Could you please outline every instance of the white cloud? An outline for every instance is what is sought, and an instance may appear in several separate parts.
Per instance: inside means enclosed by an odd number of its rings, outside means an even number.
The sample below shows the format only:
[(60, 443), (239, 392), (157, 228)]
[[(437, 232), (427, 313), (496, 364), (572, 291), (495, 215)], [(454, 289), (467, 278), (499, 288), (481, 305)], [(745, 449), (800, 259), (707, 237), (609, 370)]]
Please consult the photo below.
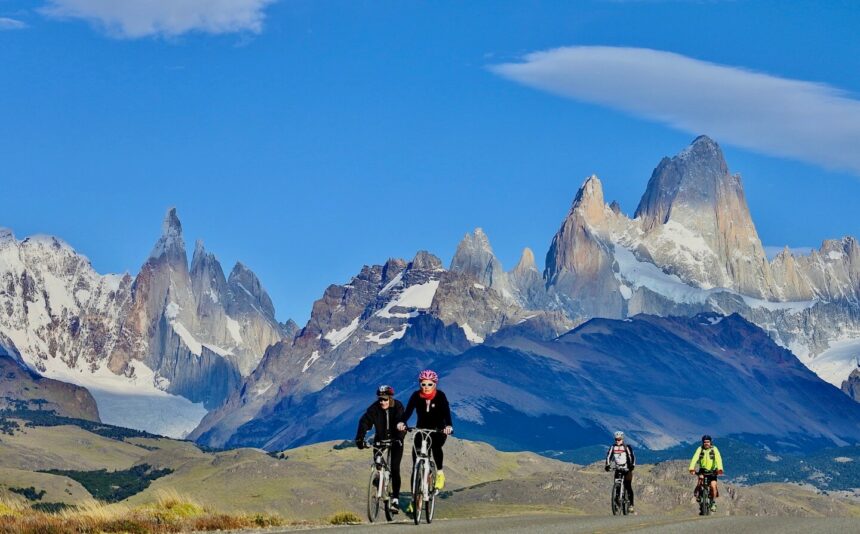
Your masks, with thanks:
[(194, 31), (216, 34), (246, 31), (256, 33), (261, 32), (264, 16), (263, 9), (276, 0), (48, 0), (46, 6), (40, 10), (47, 15), (62, 18), (77, 18), (86, 20), (105, 30), (108, 34), (115, 37), (134, 38), (154, 35), (175, 36)]
[(0, 31), (9, 30), (25, 29), (29, 26), (22, 21), (10, 18), (4, 17), (0, 17)]
[(520, 83), (578, 100), (623, 110), (637, 116), (657, 121), (692, 134), (706, 134), (722, 142), (771, 155), (792, 158), (831, 168), (845, 169), (860, 175), (860, 101), (850, 98), (846, 93), (825, 84), (782, 78), (735, 67), (718, 65), (667, 52), (635, 48), (597, 47), (568, 47), (528, 54), (522, 62), (490, 66), (493, 72)]

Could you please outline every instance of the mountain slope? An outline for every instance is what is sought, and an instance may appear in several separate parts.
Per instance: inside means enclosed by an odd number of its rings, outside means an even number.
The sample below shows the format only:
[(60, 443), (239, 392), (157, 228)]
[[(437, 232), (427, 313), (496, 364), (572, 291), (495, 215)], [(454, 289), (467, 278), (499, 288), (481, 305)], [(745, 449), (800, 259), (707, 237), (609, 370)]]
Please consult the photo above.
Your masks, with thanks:
[(275, 449), (350, 435), (367, 403), (375, 383), (391, 383), (402, 399), (415, 388), (415, 370), (430, 367), (441, 374), (440, 388), (451, 398), (457, 434), (468, 439), (480, 439), (502, 449), (539, 451), (571, 448), (602, 443), (609, 432), (622, 427), (634, 442), (654, 449), (694, 440), (703, 433), (755, 436), (767, 443), (793, 444), (798, 447), (853, 444), (860, 440), (860, 406), (812, 373), (789, 352), (777, 346), (762, 330), (737, 315), (724, 318), (712, 313), (691, 318), (640, 316), (624, 320), (594, 319), (552, 341), (501, 334), (460, 354), (442, 354), (420, 340), (420, 331), (444, 328), (437, 320), (424, 316), (409, 329), (410, 333), (387, 351), (374, 354), (318, 392), (296, 399), (287, 400), (270, 412), (243, 425), (229, 442), (230, 446), (258, 446)]

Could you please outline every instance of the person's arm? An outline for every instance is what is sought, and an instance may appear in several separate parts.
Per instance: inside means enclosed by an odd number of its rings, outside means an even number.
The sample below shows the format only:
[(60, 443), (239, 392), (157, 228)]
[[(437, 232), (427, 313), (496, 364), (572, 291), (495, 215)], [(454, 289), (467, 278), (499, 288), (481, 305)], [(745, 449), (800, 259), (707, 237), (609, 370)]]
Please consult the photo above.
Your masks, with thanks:
[(631, 445), (627, 445), (628, 453), (628, 465), (630, 470), (632, 471), (635, 467), (635, 455), (633, 451), (633, 447)]
[(448, 427), (453, 427), (450, 405), (445, 394), (440, 391), (441, 397), (442, 402), (440, 404), (443, 426)]
[(718, 474), (722, 475), (723, 473), (723, 464), (720, 452), (718, 451), (720, 450), (715, 447), (714, 447), (716, 466)]
[(373, 419), (370, 412), (372, 408), (368, 408), (362, 416), (359, 421), (355, 439), (356, 443), (360, 447), (358, 448), (363, 448), (363, 444), (364, 438), (367, 432), (373, 425)]
[(610, 446), (607, 451), (607, 452), (605, 460), (605, 470), (608, 471), (610, 470), (610, 463), (613, 450), (613, 446)]
[(399, 423), (406, 425), (408, 421), (416, 407), (416, 403), (417, 393), (413, 393), (410, 397), (406, 407), (399, 421)]
[(701, 453), (701, 446), (697, 448), (689, 465), (689, 471), (691, 472), (695, 472), (695, 467)]

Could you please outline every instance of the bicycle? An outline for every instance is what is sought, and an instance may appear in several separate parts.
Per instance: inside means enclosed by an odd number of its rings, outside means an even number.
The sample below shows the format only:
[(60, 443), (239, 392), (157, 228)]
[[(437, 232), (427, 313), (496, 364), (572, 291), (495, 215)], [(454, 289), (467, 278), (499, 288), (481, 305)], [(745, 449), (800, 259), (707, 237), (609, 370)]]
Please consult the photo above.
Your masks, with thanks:
[(435, 512), (436, 491), (435, 486), (437, 469), (434, 461), (431, 456), (432, 434), (441, 430), (413, 428), (407, 428), (407, 431), (416, 431), (413, 440), (413, 446), (416, 456), (412, 474), (412, 496), (413, 518), (415, 525), (419, 525), (423, 508), (426, 523), (431, 523)]
[(708, 471), (701, 468), (698, 473), (703, 476), (701, 484), (697, 484), (696, 490), (698, 494), (697, 498), (699, 502), (699, 515), (708, 516), (711, 512), (711, 508), (715, 501), (714, 497), (711, 497), (710, 485), (712, 480), (717, 480), (717, 474), (715, 470)]
[(375, 522), (379, 514), (380, 508), (383, 508), (387, 522), (392, 520), (391, 499), (392, 499), (390, 483), (390, 447), (393, 440), (380, 440), (372, 443), (365, 441), (366, 445), (372, 445), (373, 453), (372, 467), (368, 487), (368, 501), (367, 506), (368, 518), (371, 523)]
[(623, 467), (613, 466), (614, 470), (614, 482), (611, 495), (611, 508), (613, 516), (618, 514), (628, 515), (630, 504), (630, 498), (626, 490), (624, 482), (625, 475), (630, 471), (627, 467)]

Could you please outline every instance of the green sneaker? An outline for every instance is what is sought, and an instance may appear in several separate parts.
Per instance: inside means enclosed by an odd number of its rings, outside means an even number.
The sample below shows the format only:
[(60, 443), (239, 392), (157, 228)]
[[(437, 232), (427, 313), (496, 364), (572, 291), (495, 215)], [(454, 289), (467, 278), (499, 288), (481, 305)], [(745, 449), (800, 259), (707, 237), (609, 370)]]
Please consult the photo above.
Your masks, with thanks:
[(412, 514), (414, 510), (413, 503), (410, 501), (406, 509), (406, 513), (411, 514)]
[(714, 513), (717, 512), (717, 504), (714, 502), (713, 501), (710, 505), (710, 512)]

